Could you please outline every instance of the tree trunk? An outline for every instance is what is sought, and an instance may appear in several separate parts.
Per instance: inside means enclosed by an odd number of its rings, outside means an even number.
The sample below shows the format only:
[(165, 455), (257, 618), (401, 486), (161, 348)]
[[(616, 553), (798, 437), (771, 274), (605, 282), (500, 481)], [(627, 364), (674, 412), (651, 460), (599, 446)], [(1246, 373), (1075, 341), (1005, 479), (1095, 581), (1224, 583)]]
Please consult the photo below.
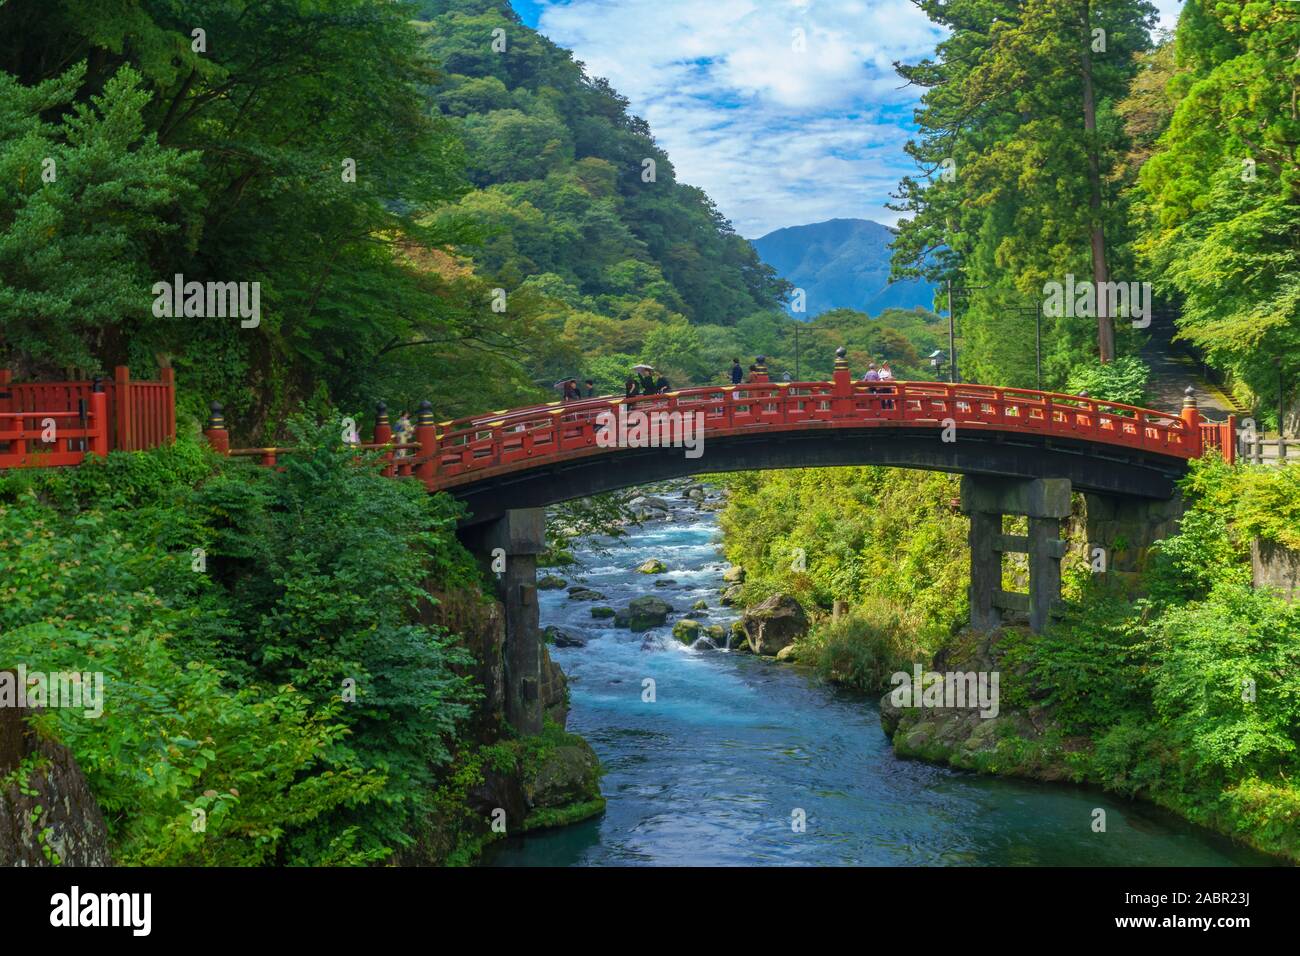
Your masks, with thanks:
[(1092, 32), (1090, 22), (1090, 0), (1082, 0), (1082, 59), (1081, 64), (1084, 118), (1089, 179), (1089, 205), (1093, 275), (1098, 331), (1099, 359), (1104, 363), (1114, 360), (1114, 330), (1113, 319), (1108, 313), (1108, 297), (1103, 293), (1104, 283), (1108, 282), (1105, 241), (1103, 226), (1099, 147), (1096, 134), (1096, 118), (1091, 59)]

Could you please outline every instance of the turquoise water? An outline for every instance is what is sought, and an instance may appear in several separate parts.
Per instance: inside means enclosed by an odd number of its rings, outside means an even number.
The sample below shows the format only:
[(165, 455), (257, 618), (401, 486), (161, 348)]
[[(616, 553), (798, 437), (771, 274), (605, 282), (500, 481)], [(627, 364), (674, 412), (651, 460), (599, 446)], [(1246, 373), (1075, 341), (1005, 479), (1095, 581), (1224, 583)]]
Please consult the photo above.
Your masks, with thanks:
[[(591, 602), (569, 600), (564, 591), (543, 591), (541, 619), (589, 642), (582, 648), (551, 648), (570, 680), (572, 708), (568, 728), (589, 740), (608, 771), (601, 784), (609, 803), (604, 816), (582, 824), (504, 841), (490, 848), (484, 863), (503, 866), (654, 865), (1252, 865), (1272, 862), (1149, 806), (1119, 800), (1089, 789), (991, 778), (894, 758), (873, 701), (829, 687), (804, 670), (722, 650), (687, 649), (670, 636), (668, 626), (640, 636), (590, 618)], [(707, 623), (729, 624), (737, 615), (716, 605), (724, 565), (713, 515), (687, 512), (674, 521), (648, 524), (629, 540), (591, 542), (577, 553), (585, 568), (562, 575), (607, 595), (602, 604), (619, 607), (643, 593), (663, 596), (680, 614), (701, 597), (711, 605)], [(665, 560), (669, 570), (657, 577), (632, 570), (650, 556)], [(1106, 833), (1092, 832), (1093, 808), (1106, 810)], [(644, 679), (654, 679), (655, 702), (642, 702)], [(796, 833), (791, 823), (802, 810), (807, 829)], [(672, 587), (653, 588), (656, 577), (675, 580)]]

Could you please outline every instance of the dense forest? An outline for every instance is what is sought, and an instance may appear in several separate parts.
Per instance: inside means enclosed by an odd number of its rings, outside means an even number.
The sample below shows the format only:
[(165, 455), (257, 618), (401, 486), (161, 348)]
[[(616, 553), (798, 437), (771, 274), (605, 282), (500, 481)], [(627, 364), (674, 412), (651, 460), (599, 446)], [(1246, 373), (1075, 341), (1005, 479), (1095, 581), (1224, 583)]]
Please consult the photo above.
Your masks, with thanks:
[[(903, 78), (924, 90), (917, 118), (920, 135), (908, 146), (921, 172), (901, 182), (896, 206), (905, 216), (895, 248), (895, 273), (948, 280), (967, 291), (960, 308), (967, 379), (1032, 386), (1032, 355), (1003, 348), (1008, 335), (1032, 336), (1035, 305), (1043, 300), (1044, 284), (1072, 274), (1080, 279), (1152, 283), (1157, 297), (1153, 322), (1175, 322), (1180, 336), (1203, 352), (1260, 420), (1276, 423), (1280, 383), (1293, 383), (1300, 368), (1300, 241), (1295, 225), (1300, 213), (1300, 119), (1295, 98), (1300, 17), (1288, 4), (1259, 0), (1185, 2), (1175, 36), (1150, 35), (1156, 9), (1144, 0), (917, 0), (928, 15), (951, 30), (932, 58), (899, 67)], [(1098, 315), (1095, 325), (1066, 316), (1046, 318), (1045, 376), (1059, 387), (1087, 361), (1132, 355), (1144, 334), (1125, 316)], [(1288, 384), (1285, 402), (1294, 418), (1298, 392)]]

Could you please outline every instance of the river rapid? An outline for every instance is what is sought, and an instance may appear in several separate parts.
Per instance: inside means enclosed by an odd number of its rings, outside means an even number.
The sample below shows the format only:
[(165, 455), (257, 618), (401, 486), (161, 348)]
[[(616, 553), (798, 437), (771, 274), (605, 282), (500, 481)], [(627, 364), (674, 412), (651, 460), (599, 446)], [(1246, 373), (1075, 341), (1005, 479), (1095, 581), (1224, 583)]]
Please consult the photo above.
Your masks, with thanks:
[[(670, 865), (1259, 865), (1271, 861), (1148, 805), (1124, 801), (1091, 789), (988, 777), (896, 758), (880, 726), (876, 701), (827, 685), (807, 669), (722, 650), (685, 647), (670, 635), (671, 624), (701, 598), (710, 606), (702, 624), (730, 624), (739, 614), (718, 604), (725, 563), (715, 516), (673, 492), (662, 495), (674, 508), (668, 519), (649, 521), (626, 538), (584, 540), (574, 552), (581, 565), (557, 572), (571, 584), (583, 584), (605, 595), (604, 601), (571, 600), (564, 590), (541, 591), (541, 624), (555, 626), (586, 644), (550, 650), (569, 677), (572, 709), (567, 728), (589, 740), (607, 770), (601, 785), (608, 802), (604, 815), (584, 823), (501, 841), (484, 853), (486, 866)], [(633, 598), (652, 593), (674, 607), (668, 625), (642, 635), (591, 617), (592, 604), (622, 608)], [(668, 567), (662, 576), (634, 571), (647, 558), (660, 558)], [(1093, 809), (1106, 810), (1106, 833), (1092, 832)], [(654, 680), (654, 702), (643, 701), (644, 679)], [(658, 578), (675, 583), (655, 588)]]

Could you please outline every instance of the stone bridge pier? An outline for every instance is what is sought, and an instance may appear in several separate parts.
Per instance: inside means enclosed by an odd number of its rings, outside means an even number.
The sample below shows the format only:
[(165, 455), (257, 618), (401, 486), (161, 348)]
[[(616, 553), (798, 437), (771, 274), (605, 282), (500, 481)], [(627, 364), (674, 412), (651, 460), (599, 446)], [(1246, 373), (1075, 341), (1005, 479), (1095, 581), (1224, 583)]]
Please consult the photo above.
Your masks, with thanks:
[(459, 529), (461, 542), (488, 567), (505, 610), (506, 631), (504, 653), (506, 718), (519, 734), (539, 734), (543, 725), (542, 672), (543, 641), (539, 623), (539, 610), (536, 583), (537, 555), (545, 551), (545, 512), (543, 508), (511, 509), (495, 520)]
[[(970, 578), (969, 595), (971, 626), (987, 631), (1002, 626), (1005, 611), (1027, 612), (1031, 629), (1038, 634), (1046, 627), (1053, 607), (1060, 601), (1060, 563), (1065, 554), (1067, 542), (1061, 538), (1061, 524), (1071, 513), (1071, 482), (1067, 479), (1003, 479), (966, 475), (961, 480), (961, 510), (969, 516)], [(1027, 553), (1029, 569), (1029, 590), (1027, 594), (1002, 590), (1002, 555), (1006, 553)], [(1027, 516), (1028, 535), (1012, 535), (1003, 533), (1003, 515)]]

